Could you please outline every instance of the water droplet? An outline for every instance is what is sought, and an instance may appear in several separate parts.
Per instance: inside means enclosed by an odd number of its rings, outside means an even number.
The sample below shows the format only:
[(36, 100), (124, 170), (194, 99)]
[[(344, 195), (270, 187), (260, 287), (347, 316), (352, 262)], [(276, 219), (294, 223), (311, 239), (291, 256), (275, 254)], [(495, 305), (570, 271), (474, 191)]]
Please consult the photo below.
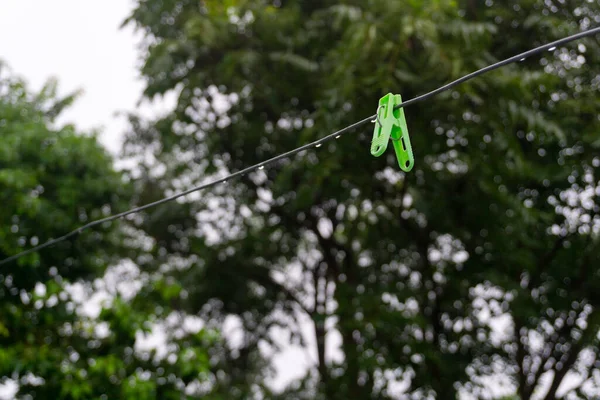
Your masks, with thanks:
[(521, 62), (525, 60), (527, 58), (524, 57), (519, 60)]
[(548, 51), (554, 51), (556, 48), (556, 46), (554, 46), (550, 48), (549, 47)]
[(342, 136), (340, 135), (338, 135), (334, 138), (337, 139), (338, 139)]
[(321, 147), (322, 144), (318, 144), (315, 146), (316, 148)]
[(263, 165), (258, 168), (260, 170), (264, 169), (264, 165)]

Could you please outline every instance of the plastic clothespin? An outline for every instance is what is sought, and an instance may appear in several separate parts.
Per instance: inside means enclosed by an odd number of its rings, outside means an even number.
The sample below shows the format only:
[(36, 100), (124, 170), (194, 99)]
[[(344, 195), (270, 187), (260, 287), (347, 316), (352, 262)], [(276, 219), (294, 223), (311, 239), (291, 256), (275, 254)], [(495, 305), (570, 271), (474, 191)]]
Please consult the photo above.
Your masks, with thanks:
[(376, 115), (374, 132), (370, 151), (373, 156), (378, 157), (382, 155), (385, 151), (391, 138), (400, 167), (403, 171), (408, 172), (413, 169), (414, 159), (403, 108), (394, 109), (394, 106), (402, 104), (402, 99), (400, 95), (395, 95), (389, 93), (380, 99)]

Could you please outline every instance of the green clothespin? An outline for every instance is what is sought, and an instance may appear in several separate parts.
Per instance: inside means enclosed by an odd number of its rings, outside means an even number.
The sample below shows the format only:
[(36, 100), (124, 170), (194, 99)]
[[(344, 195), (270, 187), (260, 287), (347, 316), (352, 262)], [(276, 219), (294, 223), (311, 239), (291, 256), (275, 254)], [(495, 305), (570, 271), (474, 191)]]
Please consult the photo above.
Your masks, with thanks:
[(379, 105), (377, 109), (377, 116), (375, 120), (375, 127), (370, 151), (373, 156), (378, 157), (382, 155), (385, 151), (391, 137), (400, 168), (407, 173), (412, 169), (414, 164), (414, 160), (403, 108), (394, 110), (394, 107), (402, 103), (402, 99), (400, 95), (394, 95), (389, 93), (379, 100)]

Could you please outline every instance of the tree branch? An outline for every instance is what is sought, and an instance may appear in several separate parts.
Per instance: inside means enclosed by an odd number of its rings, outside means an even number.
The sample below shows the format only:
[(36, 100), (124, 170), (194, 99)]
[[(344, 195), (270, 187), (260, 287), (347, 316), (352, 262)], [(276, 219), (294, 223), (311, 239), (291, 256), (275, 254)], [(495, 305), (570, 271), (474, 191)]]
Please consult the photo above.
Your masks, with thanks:
[(551, 249), (539, 259), (536, 268), (536, 273), (531, 275), (530, 281), (528, 285), (529, 288), (534, 288), (538, 286), (540, 278), (543, 272), (546, 268), (548, 264), (552, 261), (558, 252), (563, 246), (564, 241), (570, 236), (565, 234), (565, 236), (561, 236), (556, 239)]
[[(567, 356), (560, 369), (556, 370), (552, 380), (550, 388), (544, 399), (545, 400), (556, 400), (556, 392), (568, 372), (575, 363), (589, 336), (593, 336), (597, 333), (593, 328), (591, 331), (589, 327), (596, 324), (588, 323), (587, 327), (583, 330), (580, 339), (577, 341), (573, 341), (571, 348), (566, 352)], [(588, 317), (588, 321), (594, 318), (599, 312), (595, 309)]]
[(534, 384), (530, 390), (527, 384), (527, 373), (525, 370), (524, 361), (526, 353), (525, 347), (521, 340), (521, 331), (524, 327), (522, 323), (518, 318), (514, 318), (515, 341), (517, 345), (517, 352), (515, 356), (515, 362), (517, 363), (519, 371), (518, 374), (518, 390), (519, 396), (521, 400), (529, 400), (530, 395), (536, 385)]

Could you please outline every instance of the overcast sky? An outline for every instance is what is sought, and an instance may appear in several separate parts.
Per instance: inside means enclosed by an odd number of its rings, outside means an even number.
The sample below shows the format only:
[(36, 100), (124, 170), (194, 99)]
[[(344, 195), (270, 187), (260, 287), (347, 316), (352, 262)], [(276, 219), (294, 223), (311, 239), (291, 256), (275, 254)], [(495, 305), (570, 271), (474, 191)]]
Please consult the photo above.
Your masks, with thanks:
[(43, 1), (37, 0), (0, 0), (0, 59), (7, 63), (16, 74), (22, 76), (37, 90), (50, 77), (58, 78), (62, 94), (83, 88), (84, 94), (65, 115), (61, 122), (74, 122), (81, 129), (102, 128), (101, 142), (115, 153), (119, 148), (120, 138), (125, 127), (124, 118), (114, 118), (114, 112), (133, 109), (140, 96), (142, 84), (137, 77), (136, 65), (138, 54), (136, 47), (137, 41), (132, 28), (118, 29), (133, 5), (130, 0), (108, 0), (98, 1), (62, 0)]

